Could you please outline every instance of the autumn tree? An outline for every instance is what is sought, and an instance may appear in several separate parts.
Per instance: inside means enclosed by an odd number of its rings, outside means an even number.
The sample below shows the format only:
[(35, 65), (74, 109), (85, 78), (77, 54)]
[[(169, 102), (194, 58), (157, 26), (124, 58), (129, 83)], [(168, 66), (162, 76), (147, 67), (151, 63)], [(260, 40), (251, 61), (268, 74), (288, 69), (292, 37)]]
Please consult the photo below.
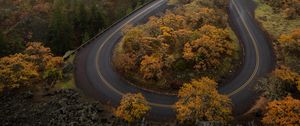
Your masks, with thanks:
[(128, 27), (128, 30), (124, 31), (126, 32), (126, 34), (123, 39), (124, 40), (122, 40), (124, 44), (123, 44), (121, 48), (125, 49), (124, 50), (124, 52), (129, 53), (133, 53), (135, 54), (140, 53), (144, 53), (140, 51), (144, 51), (143, 49), (143, 45), (140, 44), (142, 43), (138, 43), (142, 41), (143, 37), (144, 35), (145, 37), (145, 34), (142, 29), (141, 29), (137, 27), (136, 28)]
[(144, 56), (142, 61), (141, 64), (140, 71), (145, 79), (148, 79), (156, 77), (156, 78), (160, 78), (162, 76), (162, 72), (163, 64), (160, 56), (153, 55), (149, 56), (145, 55), (147, 56)]
[(267, 111), (262, 120), (262, 122), (266, 125), (282, 126), (293, 125), (299, 125), (300, 123), (300, 100), (294, 99), (292, 97), (288, 96), (283, 100), (278, 101), (276, 100), (269, 103), (268, 102)]
[(36, 83), (47, 83), (43, 86), (52, 86), (57, 80), (61, 78), (61, 68), (63, 64), (63, 61), (61, 57), (54, 57), (49, 48), (44, 47), (41, 43), (34, 42), (27, 44), (27, 48), (23, 52), (23, 54), (17, 54), (1, 58), (0, 65), (1, 70), (0, 71), (0, 83), (4, 88), (11, 89), (22, 87), (27, 87), (35, 84)]
[(288, 67), (282, 66), (278, 68), (274, 71), (275, 76), (284, 81), (288, 83), (288, 85), (289, 83), (291, 87), (296, 87), (300, 92), (300, 82), (299, 84), (300, 80), (298, 79), (300, 79), (300, 75), (298, 73), (291, 71)]
[(202, 70), (206, 70), (210, 68), (215, 68), (219, 65), (220, 65), (223, 59), (232, 57), (233, 56), (235, 51), (236, 51), (236, 46), (232, 41), (229, 36), (228, 30), (220, 29), (215, 27), (215, 26), (206, 25), (202, 27), (197, 31), (197, 35), (199, 35), (198, 39), (185, 44), (183, 55), (183, 59), (184, 58), (188, 61), (195, 62), (194, 68), (201, 71)]
[[(186, 78), (194, 77), (209, 76), (214, 73), (217, 73), (216, 78), (220, 78), (234, 66), (230, 64), (237, 58), (238, 46), (234, 40), (232, 35), (227, 27), (227, 16), (224, 12), (221, 4), (226, 4), (225, 0), (175, 0), (174, 2), (178, 8), (166, 11), (162, 17), (150, 17), (148, 22), (144, 24), (132, 27), (133, 26), (126, 27), (123, 31), (124, 36), (121, 42), (117, 45), (115, 50), (114, 65), (123, 73), (127, 73), (129, 78), (138, 81), (143, 81), (148, 80), (149, 83), (158, 83), (162, 82), (164, 87), (173, 87), (173, 82), (176, 83), (176, 89), (183, 84), (182, 83), (178, 84), (181, 80), (190, 81)], [(142, 78), (145, 80), (138, 80), (135, 78)], [(224, 65), (227, 67), (220, 68)]]
[(34, 63), (31, 62), (26, 60), (28, 57), (29, 59), (29, 55), (23, 54), (16, 54), (10, 56), (1, 58), (0, 61), (0, 87), (7, 89), (12, 89), (16, 88), (29, 86), (39, 81), (40, 81), (39, 74), (36, 67)]
[(202, 27), (204, 25), (212, 25), (222, 27), (226, 27), (224, 26), (227, 19), (227, 16), (222, 14), (222, 13), (217, 12), (215, 9), (206, 7), (200, 7), (200, 9), (197, 5), (193, 4), (189, 4), (184, 8), (177, 10), (180, 15), (183, 15), (189, 27), (193, 29), (197, 29)]
[(62, 57), (56, 57), (51, 53), (51, 49), (43, 46), (41, 43), (33, 42), (34, 43), (29, 43), (28, 42), (27, 47), (24, 52), (25, 54), (29, 55), (29, 58), (26, 60), (28, 60), (36, 65), (38, 69), (37, 69), (40, 74), (41, 78), (44, 79), (47, 84), (47, 86), (53, 86), (56, 82), (56, 81), (60, 79), (62, 75), (62, 73), (61, 69), (63, 64), (63, 60)]
[(150, 107), (145, 99), (141, 93), (135, 94), (129, 94), (131, 93), (124, 95), (121, 101), (120, 106), (116, 109), (115, 113), (117, 117), (121, 118), (130, 123), (138, 120), (144, 117), (150, 109)]
[(296, 29), (290, 33), (281, 35), (278, 40), (281, 46), (284, 48), (285, 52), (287, 52), (291, 55), (297, 55), (298, 57), (300, 50), (300, 29)]
[(133, 69), (137, 67), (135, 66), (137, 57), (135, 54), (125, 53), (120, 53), (122, 54), (118, 54), (118, 58), (114, 58), (114, 61), (113, 61), (115, 64), (118, 70), (120, 70), (124, 72), (129, 72), (133, 70)]
[(230, 99), (226, 96), (222, 95), (219, 94), (216, 88), (217, 88), (217, 83), (213, 80), (210, 79), (206, 77), (204, 77), (198, 80), (193, 80), (191, 81), (193, 82), (184, 84), (182, 88), (179, 91), (179, 95), (178, 93), (179, 100), (176, 104), (177, 118), (180, 122), (191, 121), (191, 122), (204, 121), (215, 121), (226, 122), (232, 119), (231, 114), (231, 103)]

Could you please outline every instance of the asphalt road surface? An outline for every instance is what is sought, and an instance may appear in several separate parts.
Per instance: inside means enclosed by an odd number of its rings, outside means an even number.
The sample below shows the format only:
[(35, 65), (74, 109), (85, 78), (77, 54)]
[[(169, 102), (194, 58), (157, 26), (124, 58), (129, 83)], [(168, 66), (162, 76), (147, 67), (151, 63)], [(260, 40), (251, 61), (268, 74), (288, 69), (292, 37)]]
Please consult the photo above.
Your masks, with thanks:
[[(176, 96), (165, 95), (146, 91), (135, 87), (127, 83), (114, 69), (111, 62), (112, 53), (115, 45), (119, 42), (122, 37), (122, 28), (129, 24), (138, 24), (145, 21), (148, 17), (157, 13), (163, 11), (167, 8), (167, 0), (156, 0), (126, 18), (111, 28), (92, 42), (80, 50), (77, 54), (75, 61), (75, 75), (77, 87), (82, 90), (85, 94), (103, 102), (114, 106), (118, 105), (123, 95), (127, 93), (135, 93), (139, 92), (143, 94), (151, 106), (150, 117), (156, 119), (162, 120), (167, 119), (174, 118), (176, 114), (172, 106), (177, 100)], [(263, 76), (271, 70), (274, 65), (272, 51), (272, 49), (264, 34), (253, 18), (254, 2), (250, 0), (231, 0), (228, 8), (228, 12), (230, 17), (230, 23), (239, 38), (244, 50), (244, 63), (239, 72), (229, 83), (224, 86), (219, 88), (220, 93), (228, 95), (232, 100), (234, 105), (233, 110), (236, 117), (246, 112), (254, 102), (258, 95), (253, 89), (254, 85), (259, 77)]]

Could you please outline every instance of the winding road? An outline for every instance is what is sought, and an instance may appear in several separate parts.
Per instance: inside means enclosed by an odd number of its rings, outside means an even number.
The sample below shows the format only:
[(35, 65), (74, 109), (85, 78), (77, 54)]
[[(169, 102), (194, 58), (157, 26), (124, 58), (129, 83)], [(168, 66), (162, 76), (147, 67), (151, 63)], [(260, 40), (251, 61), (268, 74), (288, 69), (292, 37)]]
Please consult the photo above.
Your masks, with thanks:
[[(163, 11), (167, 8), (167, 0), (155, 0), (155, 1), (145, 6), (124, 19), (109, 29), (93, 41), (81, 49), (77, 54), (75, 61), (76, 71), (75, 69), (76, 86), (86, 94), (105, 103), (110, 104), (114, 106), (118, 105), (123, 95), (127, 93), (134, 93), (141, 92), (145, 97), (151, 106), (150, 117), (156, 119), (162, 120), (167, 119), (174, 118), (176, 114), (172, 107), (177, 100), (176, 96), (167, 95), (150, 92), (137, 88), (127, 83), (114, 69), (111, 62), (111, 59), (114, 47), (122, 37), (122, 28), (129, 24), (137, 24), (145, 21), (148, 17), (157, 13)], [(246, 112), (254, 102), (258, 95), (253, 88), (257, 78), (264, 76), (266, 73), (270, 72), (274, 65), (272, 49), (264, 33), (256, 22), (253, 17), (253, 11), (255, 6), (253, 0), (231, 0), (228, 9), (230, 19), (230, 23), (232, 27), (237, 34), (244, 49), (244, 63), (239, 72), (229, 83), (222, 87), (219, 87), (219, 92), (228, 95), (232, 99), (234, 107), (233, 111), (236, 116), (238, 116)]]

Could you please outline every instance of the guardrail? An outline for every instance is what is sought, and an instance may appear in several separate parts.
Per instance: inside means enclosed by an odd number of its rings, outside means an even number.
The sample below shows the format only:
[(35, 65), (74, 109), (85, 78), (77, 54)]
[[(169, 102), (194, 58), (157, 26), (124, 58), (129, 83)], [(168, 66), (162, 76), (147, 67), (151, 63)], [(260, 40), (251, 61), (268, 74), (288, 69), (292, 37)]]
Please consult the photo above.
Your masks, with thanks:
[(135, 9), (131, 12), (125, 16), (119, 19), (115, 22), (106, 28), (102, 31), (97, 34), (96, 35), (85, 42), (77, 48), (73, 50), (69, 53), (64, 56), (63, 59), (65, 60), (69, 58), (71, 56), (77, 52), (82, 48), (84, 47), (91, 42), (95, 40), (100, 36), (110, 29), (111, 28), (115, 26), (119, 23), (133, 14), (146, 6), (155, 1), (156, 0), (152, 0)]

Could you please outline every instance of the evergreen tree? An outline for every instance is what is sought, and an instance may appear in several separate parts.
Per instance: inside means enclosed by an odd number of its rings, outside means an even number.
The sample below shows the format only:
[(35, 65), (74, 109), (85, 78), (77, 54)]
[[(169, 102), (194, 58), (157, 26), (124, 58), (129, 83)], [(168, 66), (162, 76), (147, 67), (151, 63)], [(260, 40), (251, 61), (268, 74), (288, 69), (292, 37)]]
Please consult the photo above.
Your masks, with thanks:
[(94, 3), (90, 9), (90, 12), (91, 16), (90, 14), (89, 25), (89, 31), (90, 35), (94, 35), (93, 36), (99, 32), (102, 31), (100, 30), (106, 27), (106, 24), (103, 16), (102, 9), (103, 8), (99, 8), (98, 5), (95, 4)]
[(8, 54), (7, 53), (5, 48), (7, 48), (7, 44), (6, 46), (7, 43), (5, 43), (4, 34), (3, 36), (2, 32), (0, 32), (0, 57), (6, 55), (4, 54)]
[(75, 46), (73, 45), (72, 45), (74, 37), (72, 22), (71, 23), (66, 13), (62, 8), (65, 2), (58, 0), (56, 1), (55, 2), (54, 9), (52, 15), (49, 28), (49, 42), (48, 46), (52, 48), (53, 52), (56, 54), (62, 55), (68, 50), (72, 49)]

